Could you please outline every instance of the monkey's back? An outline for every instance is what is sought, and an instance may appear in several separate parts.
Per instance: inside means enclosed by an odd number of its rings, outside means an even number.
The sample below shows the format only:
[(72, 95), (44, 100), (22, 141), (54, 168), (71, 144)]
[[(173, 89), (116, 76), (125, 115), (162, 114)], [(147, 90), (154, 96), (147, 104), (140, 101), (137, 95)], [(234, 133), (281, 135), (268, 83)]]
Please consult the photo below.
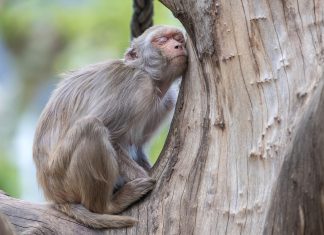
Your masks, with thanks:
[(34, 139), (33, 154), (34, 160), (38, 169), (44, 170), (36, 173), (45, 177), (48, 163), (48, 159), (55, 149), (59, 141), (63, 139), (66, 133), (76, 121), (86, 117), (95, 117), (102, 121), (109, 130), (112, 141), (125, 142), (141, 142), (144, 128), (147, 120), (158, 106), (158, 100), (152, 99), (152, 95), (155, 91), (151, 80), (143, 71), (134, 69), (126, 65), (120, 60), (116, 60), (93, 65), (66, 75), (64, 79), (60, 82), (43, 111), (39, 120)]

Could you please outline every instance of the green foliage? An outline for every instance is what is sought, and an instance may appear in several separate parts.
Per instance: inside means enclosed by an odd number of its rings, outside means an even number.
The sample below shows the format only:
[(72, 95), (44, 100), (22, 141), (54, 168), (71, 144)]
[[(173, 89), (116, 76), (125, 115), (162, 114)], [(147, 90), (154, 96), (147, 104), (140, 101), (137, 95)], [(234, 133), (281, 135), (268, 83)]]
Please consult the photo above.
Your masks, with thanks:
[[(72, 3), (67, 5), (59, 2), (61, 1), (37, 0), (30, 0), (28, 1), (15, 1), (11, 4), (7, 4), (2, 8), (0, 8), (0, 31), (11, 48), (15, 50), (20, 49), (26, 44), (29, 37), (37, 28), (43, 28), (43, 31), (50, 30), (49, 33), (54, 32), (62, 39), (67, 47), (63, 52), (57, 65), (60, 68), (67, 64), (67, 60), (71, 60), (71, 55), (79, 54), (79, 57), (88, 57), (87, 61), (82, 61), (81, 64), (85, 64), (91, 61), (118, 57), (122, 56), (130, 41), (130, 22), (132, 14), (132, 1), (106, 1), (102, 0), (72, 1)], [(169, 10), (156, 0), (154, 3), (154, 20), (155, 24), (167, 24), (180, 25), (180, 23), (174, 18)], [(80, 61), (72, 59), (72, 64), (67, 66), (72, 68), (78, 65)], [(109, 50), (109, 55), (106, 54)]]
[(150, 146), (149, 153), (149, 160), (152, 164), (155, 163), (164, 145), (166, 138), (168, 134), (169, 127), (166, 127), (162, 128), (161, 132), (156, 135), (153, 139)]
[(1, 156), (0, 154), (0, 189), (4, 191), (10, 195), (15, 197), (19, 197), (20, 193), (19, 176), (18, 172), (17, 167), (13, 162), (8, 159), (8, 157), (2, 154)]

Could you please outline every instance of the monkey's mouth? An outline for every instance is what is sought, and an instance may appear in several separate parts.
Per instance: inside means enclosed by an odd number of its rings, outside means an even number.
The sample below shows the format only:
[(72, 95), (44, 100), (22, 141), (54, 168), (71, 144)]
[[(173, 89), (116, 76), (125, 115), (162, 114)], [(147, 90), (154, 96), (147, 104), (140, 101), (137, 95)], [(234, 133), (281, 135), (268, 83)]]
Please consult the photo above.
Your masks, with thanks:
[(176, 56), (175, 56), (170, 59), (172, 60), (180, 58), (187, 59), (187, 55), (183, 54), (181, 54)]

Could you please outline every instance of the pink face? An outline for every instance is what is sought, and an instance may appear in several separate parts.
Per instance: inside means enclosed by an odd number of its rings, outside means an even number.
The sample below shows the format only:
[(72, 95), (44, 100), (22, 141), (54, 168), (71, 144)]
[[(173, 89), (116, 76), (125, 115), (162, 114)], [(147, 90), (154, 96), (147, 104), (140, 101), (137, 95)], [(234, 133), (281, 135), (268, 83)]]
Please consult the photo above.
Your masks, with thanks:
[(167, 30), (169, 31), (164, 31), (160, 34), (156, 34), (152, 39), (152, 45), (160, 50), (163, 55), (170, 60), (175, 60), (179, 61), (177, 63), (185, 62), (187, 58), (187, 52), (185, 46), (185, 39), (183, 35), (180, 31), (176, 30)]

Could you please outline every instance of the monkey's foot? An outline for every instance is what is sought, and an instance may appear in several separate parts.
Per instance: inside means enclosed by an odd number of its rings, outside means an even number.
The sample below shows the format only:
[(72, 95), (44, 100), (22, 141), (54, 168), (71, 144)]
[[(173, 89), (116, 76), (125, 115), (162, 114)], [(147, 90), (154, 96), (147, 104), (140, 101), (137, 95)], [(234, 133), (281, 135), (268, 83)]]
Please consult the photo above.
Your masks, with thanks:
[(138, 178), (136, 179), (131, 181), (126, 184), (133, 192), (138, 198), (139, 199), (153, 189), (156, 182), (156, 180), (152, 178)]
[(138, 178), (136, 179), (128, 182), (118, 191), (114, 195), (114, 197), (112, 201), (109, 205), (107, 210), (107, 214), (108, 213), (116, 214), (121, 212), (125, 209), (130, 205), (138, 200), (146, 194), (153, 189), (156, 181), (154, 179), (150, 178)]

